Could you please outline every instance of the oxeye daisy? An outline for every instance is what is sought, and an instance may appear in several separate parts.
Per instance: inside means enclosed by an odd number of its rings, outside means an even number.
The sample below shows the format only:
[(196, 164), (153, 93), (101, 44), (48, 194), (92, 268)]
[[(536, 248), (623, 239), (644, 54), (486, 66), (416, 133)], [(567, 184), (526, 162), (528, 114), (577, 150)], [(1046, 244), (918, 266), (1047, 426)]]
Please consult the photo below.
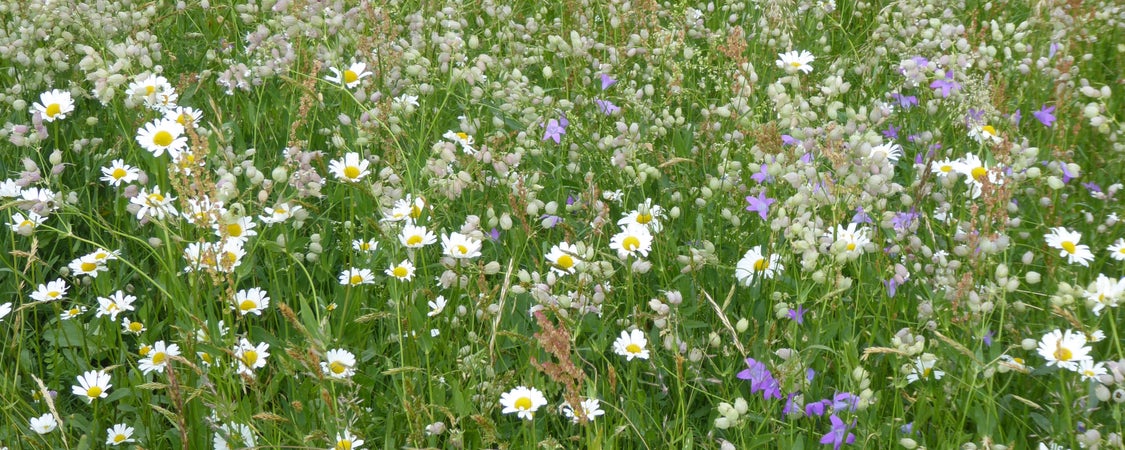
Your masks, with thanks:
[(623, 230), (612, 237), (610, 241), (610, 247), (617, 252), (618, 258), (625, 259), (629, 256), (646, 257), (651, 249), (653, 238), (651, 233), (647, 227), (639, 224), (629, 224)]
[(157, 119), (147, 123), (137, 131), (136, 140), (141, 147), (150, 152), (156, 157), (160, 156), (166, 151), (175, 158), (188, 147), (187, 138), (184, 134), (184, 126), (174, 121), (165, 119)]
[(180, 356), (179, 347), (175, 343), (168, 345), (162, 340), (154, 343), (145, 357), (138, 362), (140, 370), (145, 374), (155, 371), (163, 373), (170, 357)]
[(40, 102), (34, 103), (30, 111), (33, 114), (37, 112), (40, 114), (44, 121), (51, 122), (60, 119), (66, 118), (68, 114), (74, 111), (74, 102), (70, 92), (54, 89), (40, 94)]
[(106, 445), (116, 446), (121, 444), (135, 442), (131, 435), (134, 433), (134, 428), (123, 424), (116, 424), (107, 430), (107, 436)]
[(366, 64), (361, 62), (357, 62), (352, 64), (347, 68), (342, 70), (335, 67), (329, 67), (329, 70), (335, 75), (324, 78), (330, 82), (340, 84), (348, 88), (353, 88), (357, 86), (362, 79), (373, 74), (366, 70)]
[(352, 241), (352, 245), (353, 249), (359, 252), (364, 253), (372, 253), (376, 251), (379, 243), (374, 239), (365, 240), (361, 239), (357, 239)]
[(116, 321), (117, 315), (126, 311), (134, 311), (133, 303), (137, 297), (123, 293), (123, 291), (119, 290), (107, 297), (96, 297), (99, 303), (99, 307), (96, 312), (95, 317), (110, 316), (111, 320)]
[(147, 217), (162, 220), (168, 216), (174, 216), (179, 215), (173, 203), (175, 197), (170, 195), (166, 196), (163, 194), (159, 186), (154, 186), (151, 192), (144, 188), (134, 197), (129, 200), (131, 204), (139, 205), (136, 215), (138, 220), (142, 220)]
[(408, 248), (418, 248), (435, 243), (437, 238), (433, 233), (424, 226), (419, 226), (412, 224), (406, 223), (399, 235), (399, 240), (402, 245)]
[(960, 162), (956, 168), (957, 172), (965, 176), (965, 183), (970, 187), (970, 196), (975, 199), (981, 195), (983, 183), (987, 181), (992, 184), (1002, 184), (1003, 180), (1000, 175), (1000, 170), (990, 169), (976, 154), (968, 153)]
[(29, 420), (30, 429), (36, 433), (41, 435), (49, 433), (56, 429), (59, 424), (52, 414), (48, 412), (38, 417), (32, 418)]
[(913, 383), (920, 380), (930, 380), (928, 379), (940, 380), (945, 374), (943, 371), (934, 369), (937, 359), (933, 354), (926, 353), (914, 360), (910, 367), (910, 371), (906, 376), (908, 383)]
[(637, 209), (629, 212), (616, 223), (620, 226), (625, 227), (631, 224), (637, 224), (645, 226), (653, 233), (659, 233), (662, 229), (661, 219), (664, 217), (663, 210), (659, 205), (653, 205), (651, 199), (646, 199), (644, 203), (638, 205)]
[(566, 242), (554, 245), (551, 250), (547, 253), (546, 258), (551, 264), (551, 271), (555, 272), (561, 275), (571, 274), (575, 273), (577, 265), (582, 262), (577, 256), (578, 251), (577, 247)]
[(393, 265), (384, 272), (389, 276), (393, 277), (401, 281), (409, 281), (413, 278), (415, 271), (414, 265), (408, 260), (404, 260), (397, 265)]
[(42, 302), (61, 300), (66, 298), (66, 293), (69, 288), (66, 282), (61, 277), (45, 284), (40, 284), (38, 288), (29, 296), (34, 300)]
[(100, 169), (103, 174), (101, 180), (115, 187), (135, 181), (139, 178), (140, 170), (132, 166), (125, 164), (122, 159), (117, 159), (112, 161), (110, 165)]
[(767, 279), (772, 278), (782, 271), (785, 267), (780, 262), (780, 255), (774, 254), (767, 257), (763, 254), (761, 245), (749, 249), (739, 261), (736, 266), (735, 277), (743, 286), (749, 286), (754, 279), (759, 278)]
[(21, 213), (14, 213), (12, 216), (12, 222), (8, 223), (12, 231), (23, 236), (31, 236), (34, 232), (35, 229), (46, 221), (46, 217), (40, 215), (34, 212), (29, 211), (26, 216)]
[(427, 314), (428, 317), (432, 317), (436, 316), (442, 312), (447, 305), (447, 301), (444, 297), (439, 295), (437, 298), (428, 302), (428, 306), (430, 307), (430, 311)]
[(11, 313), (12, 309), (12, 302), (7, 302), (0, 305), (0, 322)]
[(280, 223), (290, 218), (295, 213), (303, 209), (300, 205), (293, 205), (283, 202), (275, 205), (271, 208), (267, 209), (266, 214), (260, 215), (259, 218), (263, 223), (270, 224)]
[(155, 74), (148, 73), (140, 75), (131, 82), (127, 88), (130, 98), (143, 102), (146, 106), (155, 107), (164, 103), (164, 98), (170, 94), (175, 95), (173, 86), (165, 77)]
[(228, 239), (246, 242), (249, 237), (258, 235), (255, 229), (257, 225), (251, 217), (240, 217), (227, 220), (214, 224), (215, 235), (220, 238), (226, 237)]
[(141, 322), (137, 321), (131, 321), (128, 317), (122, 318), (122, 332), (127, 334), (138, 335), (142, 333), (147, 329), (145, 325)]
[(1038, 346), (1038, 352), (1047, 362), (1048, 366), (1053, 365), (1070, 370), (1077, 370), (1078, 364), (1084, 360), (1091, 359), (1089, 355), (1091, 348), (1086, 345), (1087, 339), (1084, 333), (1067, 330), (1066, 332), (1056, 329), (1043, 337)]
[(1111, 245), (1107, 249), (1113, 259), (1119, 261), (1125, 261), (1125, 238), (1119, 238)]
[(1104, 362), (1095, 362), (1091, 359), (1087, 359), (1079, 362), (1076, 372), (1086, 381), (1095, 381), (1099, 380), (1099, 377), (1108, 373), (1107, 369)]
[(1114, 280), (1108, 277), (1103, 274), (1099, 274), (1097, 278), (1085, 292), (1084, 296), (1092, 305), (1092, 311), (1095, 315), (1099, 315), (1107, 307), (1113, 307), (1117, 306), (1123, 293), (1125, 293), (1125, 279)]
[(77, 377), (78, 385), (72, 386), (72, 393), (76, 395), (90, 403), (94, 400), (100, 398), (104, 398), (108, 396), (108, 391), (112, 386), (110, 383), (110, 375), (102, 371), (90, 370)]
[(865, 246), (872, 242), (868, 236), (869, 229), (866, 227), (861, 227), (855, 223), (849, 223), (846, 228), (842, 225), (837, 225), (834, 235), (831, 233), (826, 234), (827, 237), (834, 238), (833, 250), (838, 251), (840, 256), (853, 258), (863, 253)]
[(1094, 257), (1088, 246), (1083, 244), (1079, 244), (1081, 237), (1081, 233), (1075, 231), (1071, 231), (1063, 227), (1055, 227), (1051, 229), (1051, 233), (1044, 237), (1049, 246), (1060, 250), (1059, 256), (1067, 258), (1068, 263), (1073, 264), (1079, 264), (1087, 267)]
[(973, 139), (982, 144), (999, 144), (1002, 140), (997, 131), (992, 125), (984, 124), (977, 124), (970, 127), (968, 135)]
[(191, 126), (193, 128), (197, 128), (202, 118), (202, 112), (194, 108), (188, 107), (176, 107), (166, 110), (164, 119), (173, 121), (185, 127)]
[(593, 398), (581, 400), (578, 411), (569, 404), (571, 403), (564, 401), (559, 408), (563, 415), (570, 419), (574, 423), (579, 423), (581, 421), (579, 412), (581, 412), (581, 416), (585, 417), (587, 421), (592, 422), (598, 417), (604, 415), (605, 411), (600, 408), (600, 400)]
[(244, 424), (234, 423), (224, 424), (219, 426), (220, 431), (215, 434), (212, 442), (214, 450), (225, 450), (251, 448), (256, 448), (256, 439), (251, 428)]
[(529, 388), (522, 386), (517, 387), (505, 393), (501, 394), (500, 403), (503, 408), (501, 412), (504, 414), (516, 413), (519, 418), (527, 420), (532, 420), (534, 414), (540, 407), (545, 406), (547, 402), (542, 392), (535, 388)]
[(408, 193), (404, 198), (397, 200), (393, 205), (391, 211), (384, 215), (383, 221), (397, 222), (406, 220), (411, 222), (419, 218), (424, 210), (426, 203), (424, 199), (420, 197), (414, 197)]
[(329, 171), (337, 178), (347, 182), (357, 182), (371, 173), (368, 169), (370, 162), (365, 159), (360, 158), (360, 154), (353, 152), (349, 152), (345, 154), (343, 159), (336, 160), (332, 160), (329, 165)]
[(261, 316), (261, 311), (268, 307), (270, 299), (267, 294), (262, 288), (255, 287), (248, 289), (238, 291), (235, 295), (233, 302), (233, 309), (237, 311), (243, 316), (250, 314)]
[(325, 361), (321, 362), (321, 367), (324, 374), (330, 377), (339, 379), (348, 378), (355, 374), (356, 359), (354, 354), (344, 349), (333, 349), (326, 352)]
[(106, 266), (100, 261), (90, 256), (84, 256), (71, 261), (67, 266), (71, 270), (73, 275), (78, 276), (84, 275), (96, 278), (99, 272), (103, 272), (108, 270)]
[(263, 343), (253, 344), (245, 338), (241, 338), (239, 344), (233, 348), (234, 354), (238, 364), (238, 374), (245, 375), (251, 377), (255, 376), (254, 370), (264, 367), (269, 356), (268, 347), (268, 343)]
[(620, 335), (613, 343), (613, 348), (616, 354), (626, 357), (627, 362), (635, 358), (648, 359), (650, 355), (647, 346), (647, 339), (643, 331), (635, 329), (630, 332), (626, 331), (622, 331)]
[(348, 430), (344, 430), (343, 434), (337, 433), (335, 444), (331, 450), (360, 450), (365, 440), (359, 439)]
[(474, 141), (473, 137), (463, 132), (455, 132), (451, 130), (446, 132), (442, 137), (461, 146), (463, 152), (470, 155), (475, 154), (476, 151), (473, 147)]
[(779, 58), (776, 62), (777, 67), (781, 68), (790, 73), (794, 73), (800, 71), (806, 74), (810, 73), (814, 69), (809, 65), (816, 59), (811, 53), (805, 50), (797, 51), (795, 50), (779, 54)]
[(869, 155), (873, 158), (880, 156), (892, 162), (897, 162), (903, 155), (903, 148), (899, 145), (892, 142), (890, 143), (884, 143), (872, 148)]
[(998, 366), (1000, 372), (1005, 372), (1008, 370), (1014, 370), (1026, 373), (1030, 371), (1031, 369), (1022, 358), (1009, 356), (1011, 355), (1004, 354), (1000, 356), (1000, 363)]
[[(87, 311), (87, 307), (82, 305), (73, 305), (69, 308), (60, 313), (60, 320), (69, 320), (78, 317)], [(0, 310), (0, 318), (7, 314), (2, 312)]]
[(958, 173), (958, 168), (963, 162), (959, 160), (944, 159), (939, 161), (934, 161), (931, 165), (931, 172), (939, 177), (947, 177), (952, 176)]
[(460, 233), (454, 232), (448, 235), (443, 234), (441, 239), (445, 255), (449, 256), (455, 259), (469, 259), (481, 256), (481, 242)]
[(371, 270), (367, 269), (349, 268), (341, 273), (339, 277), (339, 282), (341, 285), (352, 286), (356, 286), (366, 284), (374, 284), (374, 276)]

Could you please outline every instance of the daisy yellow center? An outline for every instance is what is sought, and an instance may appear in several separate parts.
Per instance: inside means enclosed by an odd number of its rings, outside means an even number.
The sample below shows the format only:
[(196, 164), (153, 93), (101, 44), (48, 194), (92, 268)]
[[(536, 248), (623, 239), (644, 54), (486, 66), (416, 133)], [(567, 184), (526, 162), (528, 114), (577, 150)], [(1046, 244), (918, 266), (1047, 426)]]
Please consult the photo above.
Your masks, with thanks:
[(210, 354), (204, 353), (203, 353), (199, 355), (203, 361), (209, 364), (213, 363), (213, 359)]
[(138, 350), (138, 354), (143, 357), (149, 355), (147, 354), (151, 351), (151, 347), (146, 345), (142, 347)]
[(61, 112), (61, 105), (57, 103), (52, 103), (46, 107), (45, 114), (46, 112), (47, 117), (52, 118)]
[(58, 291), (49, 291), (47, 294), (48, 297), (53, 298), (59, 297), (62, 294)]
[(145, 87), (146, 93), (146, 95), (150, 95), (154, 94), (156, 88), (155, 87), (155, 86), (150, 85)]
[(1083, 371), (1083, 375), (1084, 375), (1087, 377), (1094, 377), (1096, 374), (1093, 370), (1089, 369), (1087, 369)]
[(82, 262), (80, 266), (81, 270), (85, 272), (90, 272), (94, 271), (97, 267), (96, 263), (90, 262)]
[(1073, 353), (1068, 349), (1059, 345), (1053, 355), (1056, 359), (1060, 361), (1070, 361), (1073, 357)]
[(421, 208), (415, 205), (416, 206), (412, 206), (410, 216), (414, 218), (416, 218), (420, 217), (422, 210)]
[(235, 263), (238, 259), (238, 255), (232, 252), (227, 252), (223, 253), (222, 259), (223, 265), (231, 265)]
[(282, 208), (275, 208), (273, 211), (274, 214), (283, 215), (287, 213), (287, 210)]
[(362, 276), (357, 274), (358, 275), (352, 275), (349, 280), (350, 284), (355, 285), (359, 284), (363, 281), (363, 277)]
[(115, 180), (119, 180), (127, 176), (127, 172), (125, 169), (121, 168), (115, 168), (112, 173), (111, 175)]
[(636, 237), (630, 236), (625, 238), (622, 242), (622, 247), (627, 251), (633, 251), (637, 250), (640, 246), (640, 240)]
[(940, 170), (941, 172), (946, 173), (952, 172), (953, 168), (952, 165), (945, 164), (947, 165), (941, 165)]
[(1120, 252), (1118, 253), (1125, 254), (1125, 247), (1123, 247), (1117, 251)]
[(456, 248), (459, 253), (463, 255), (468, 253), (468, 250), (466, 246), (462, 245), (457, 245), (457, 248)]
[(796, 68), (801, 66), (801, 63), (797, 61), (794, 61), (790, 62), (790, 64), (791, 66)]
[(98, 386), (94, 386), (87, 389), (87, 396), (92, 399), (92, 398), (96, 398), (100, 396), (103, 392), (102, 388)]
[(753, 266), (756, 271), (762, 271), (766, 270), (769, 266), (769, 262), (765, 259), (764, 258), (756, 261)]
[(462, 141), (466, 141), (468, 140), (468, 136), (466, 133), (462, 132), (459, 132), (455, 135)]
[(423, 238), (419, 235), (411, 235), (407, 240), (407, 244), (408, 246), (419, 245), (423, 240)]
[(18, 227), (34, 227), (36, 223), (28, 219), (26, 219), (20, 223)]
[(360, 169), (355, 166), (346, 166), (343, 172), (346, 177), (352, 179), (357, 178), (360, 174)]
[(173, 135), (167, 131), (161, 130), (154, 134), (153, 139), (153, 143), (159, 146), (164, 147), (169, 146), (173, 141)]
[(258, 353), (254, 350), (246, 350), (243, 354), (243, 360), (248, 367), (253, 366), (256, 362), (258, 358)]
[(513, 406), (520, 410), (530, 410), (533, 404), (531, 399), (527, 397), (521, 397), (515, 401)]
[(77, 308), (73, 308), (69, 310), (68, 309), (68, 314), (72, 316), (76, 316), (82, 312)]
[(164, 363), (167, 357), (166, 353), (162, 352), (158, 352), (152, 356), (152, 363), (155, 365), (159, 365)]
[(371, 246), (369, 243), (363, 242), (365, 243), (361, 243), (359, 246), (361, 250), (366, 251), (370, 250)]
[(930, 368), (925, 368), (924, 370), (923, 368), (922, 377), (925, 378), (929, 378), (932, 372), (932, 369)]
[(651, 214), (650, 214), (640, 213), (642, 214), (638, 214), (636, 218), (636, 222), (640, 224), (647, 224), (652, 221), (653, 218)]
[(848, 251), (854, 251), (856, 247), (856, 244), (854, 243), (848, 243), (846, 247)]
[(182, 125), (187, 125), (187, 123), (191, 120), (192, 120), (190, 116), (187, 114), (181, 113), (183, 114), (178, 115), (176, 119), (176, 122)]
[(986, 133), (991, 136), (995, 136), (996, 135), (996, 131), (994, 127), (990, 125), (986, 125), (982, 127), (982, 131)]
[(408, 269), (402, 266), (398, 266), (393, 269), (392, 273), (393, 273), (395, 277), (400, 278), (405, 278), (408, 274)]
[(257, 307), (257, 303), (250, 299), (246, 299), (239, 304), (239, 308), (242, 312), (246, 312), (254, 309)]
[(358, 78), (358, 74), (350, 69), (344, 71), (343, 76), (345, 83), (351, 83), (355, 82)]
[(633, 354), (637, 354), (642, 352), (642, 347), (634, 343), (632, 343), (627, 346), (626, 347), (626, 351), (629, 353)]
[(243, 233), (243, 229), (241, 225), (237, 223), (227, 224), (227, 231), (229, 236), (234, 237), (240, 237)]
[(1024, 364), (1024, 362), (1022, 358), (1013, 358), (1013, 361), (1019, 364)]
[(115, 303), (111, 303), (107, 305), (105, 309), (109, 312), (113, 312), (119, 310), (119, 306)]
[(1060, 245), (1064, 251), (1069, 252), (1067, 253), (1074, 254), (1076, 251), (1076, 244), (1070, 241), (1063, 241)]
[(976, 167), (971, 170), (971, 175), (975, 180), (979, 181), (983, 181), (986, 177), (987, 173), (987, 169), (983, 167)]
[(158, 193), (153, 193), (147, 196), (147, 198), (150, 203), (154, 203), (158, 204), (163, 202), (165, 198), (164, 197), (164, 196)]
[(346, 366), (340, 362), (334, 361), (329, 364), (329, 368), (332, 373), (338, 375), (344, 373), (346, 369)]
[(568, 269), (574, 266), (574, 261), (572, 257), (568, 255), (562, 255), (556, 260), (556, 265), (563, 269)]
[(113, 438), (113, 442), (115, 443), (119, 443), (123, 442), (126, 438), (127, 437), (123, 434), (116, 434)]
[(137, 333), (141, 332), (144, 327), (143, 323), (139, 322), (131, 322), (129, 325), (129, 330), (133, 332)]

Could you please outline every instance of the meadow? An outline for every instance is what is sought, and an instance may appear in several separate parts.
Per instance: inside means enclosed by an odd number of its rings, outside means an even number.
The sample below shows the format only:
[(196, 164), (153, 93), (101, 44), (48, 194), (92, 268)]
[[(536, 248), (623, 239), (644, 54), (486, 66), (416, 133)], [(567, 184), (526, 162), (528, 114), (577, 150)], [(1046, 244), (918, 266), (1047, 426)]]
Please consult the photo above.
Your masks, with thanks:
[(381, 448), (528, 449), (1121, 449), (1125, 448), (1125, 224), (1121, 224), (1125, 147), (1125, 6), (1118, 1), (812, 0), (710, 2), (568, 0), (557, 2), (366, 0), (37, 0), (0, 4), (0, 449), (374, 449)]

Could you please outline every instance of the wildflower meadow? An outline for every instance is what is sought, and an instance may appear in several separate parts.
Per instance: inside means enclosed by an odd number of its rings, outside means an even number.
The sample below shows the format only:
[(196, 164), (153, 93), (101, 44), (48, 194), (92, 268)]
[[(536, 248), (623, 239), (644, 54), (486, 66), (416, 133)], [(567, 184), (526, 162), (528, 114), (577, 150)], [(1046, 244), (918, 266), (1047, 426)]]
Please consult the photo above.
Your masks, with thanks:
[(1125, 225), (1119, 215), (1125, 212), (1125, 4), (1115, 0), (748, 0), (744, 1), (566, 0), (559, 2), (356, 0), (14, 0), (0, 6), (0, 449), (713, 449), (1125, 449)]

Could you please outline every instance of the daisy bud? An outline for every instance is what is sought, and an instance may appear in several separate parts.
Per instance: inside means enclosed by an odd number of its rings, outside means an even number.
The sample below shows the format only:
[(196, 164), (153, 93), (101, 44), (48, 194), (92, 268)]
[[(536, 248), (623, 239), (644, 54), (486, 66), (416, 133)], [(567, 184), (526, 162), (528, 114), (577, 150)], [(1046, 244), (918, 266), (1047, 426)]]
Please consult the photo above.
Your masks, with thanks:
[(1021, 341), (1021, 348), (1027, 351), (1035, 350), (1038, 346), (1038, 340), (1028, 338)]
[(1028, 283), (1033, 285), (1038, 284), (1041, 280), (1041, 275), (1037, 272), (1033, 271), (1029, 271), (1029, 272), (1025, 274), (1025, 279)]
[(902, 438), (898, 443), (908, 450), (912, 450), (918, 447), (917, 442), (910, 438)]

